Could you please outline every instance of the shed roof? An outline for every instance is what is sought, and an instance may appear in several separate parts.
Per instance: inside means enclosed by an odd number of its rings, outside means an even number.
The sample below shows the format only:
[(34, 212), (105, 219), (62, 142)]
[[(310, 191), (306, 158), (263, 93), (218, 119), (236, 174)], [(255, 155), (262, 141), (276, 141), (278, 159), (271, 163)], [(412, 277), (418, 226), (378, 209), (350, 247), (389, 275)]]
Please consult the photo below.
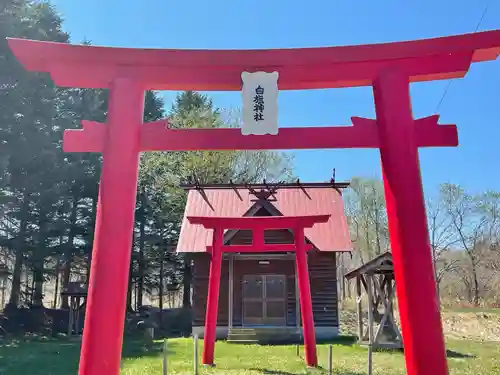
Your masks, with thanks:
[(368, 274), (382, 274), (393, 273), (393, 258), (391, 252), (386, 252), (373, 259), (359, 267), (347, 273), (345, 276), (346, 279), (351, 279), (359, 275)]
[(83, 282), (69, 282), (66, 287), (61, 293), (62, 296), (77, 296), (86, 297), (87, 295), (87, 284)]
[[(212, 231), (206, 229), (199, 225), (193, 225), (187, 220), (187, 216), (241, 217), (254, 215), (262, 208), (266, 209), (271, 216), (293, 216), (331, 214), (329, 221), (323, 224), (317, 224), (312, 228), (305, 228), (305, 236), (319, 251), (351, 251), (352, 249), (347, 222), (344, 211), (344, 205), (340, 190), (330, 187), (292, 187), (294, 188), (278, 189), (274, 195), (277, 201), (260, 201), (254, 202), (255, 196), (244, 188), (225, 189), (215, 188), (206, 188), (189, 191), (177, 248), (177, 252), (205, 252), (207, 246), (212, 244)], [(227, 242), (235, 231), (226, 231), (225, 236)]]

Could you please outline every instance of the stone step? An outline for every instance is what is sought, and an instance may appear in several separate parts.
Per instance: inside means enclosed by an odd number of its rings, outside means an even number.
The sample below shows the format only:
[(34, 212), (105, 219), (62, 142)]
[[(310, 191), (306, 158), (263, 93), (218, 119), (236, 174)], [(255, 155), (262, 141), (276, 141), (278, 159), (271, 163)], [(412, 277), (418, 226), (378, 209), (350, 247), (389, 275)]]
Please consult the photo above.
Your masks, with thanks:
[(254, 336), (235, 335), (229, 335), (227, 339), (228, 342), (259, 342), (259, 339)]
[(254, 332), (257, 330), (254, 328), (236, 327), (237, 328), (233, 327), (234, 328), (230, 328), (230, 332)]
[(259, 341), (257, 340), (238, 339), (229, 339), (229, 337), (227, 341), (228, 343), (243, 344), (252, 345), (259, 344)]
[(244, 327), (236, 327), (229, 330), (228, 338), (228, 342), (249, 343), (263, 343), (296, 341), (300, 336), (295, 327), (255, 327), (250, 328)]

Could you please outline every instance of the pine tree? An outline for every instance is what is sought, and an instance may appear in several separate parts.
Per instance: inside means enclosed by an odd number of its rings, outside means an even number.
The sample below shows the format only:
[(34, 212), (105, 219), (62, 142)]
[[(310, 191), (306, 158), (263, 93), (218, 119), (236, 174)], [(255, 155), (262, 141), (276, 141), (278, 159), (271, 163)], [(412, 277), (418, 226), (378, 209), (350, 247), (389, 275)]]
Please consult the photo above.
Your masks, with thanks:
[[(43, 306), (43, 287), (46, 279), (62, 276), (59, 291), (77, 274), (82, 281), (88, 280), (88, 271), (90, 267), (102, 156), (96, 153), (63, 153), (62, 148), (62, 136), (65, 129), (80, 128), (82, 119), (105, 122), (107, 113), (107, 90), (71, 89), (56, 88), (47, 74), (27, 72), (13, 56), (6, 42), (6, 36), (62, 42), (68, 42), (70, 37), (61, 30), (61, 20), (52, 6), (47, 3), (16, 0), (0, 4), (0, 245), (14, 261), (9, 307), (20, 307), (24, 289), (25, 303), (40, 310)], [(228, 182), (232, 179), (252, 182), (264, 176), (284, 177), (291, 169), (290, 161), (278, 153), (261, 152), (257, 153), (194, 151), (190, 152), (148, 152), (141, 157), (136, 214), (135, 236), (131, 269), (128, 305), (131, 309), (132, 287), (137, 287), (139, 308), (142, 303), (142, 295), (179, 287), (184, 283), (184, 304), (189, 306), (189, 261), (173, 251), (178, 237), (187, 195), (177, 186), (193, 177), (202, 182)], [(172, 127), (215, 128), (234, 125), (226, 122), (208, 96), (186, 91), (178, 96), (168, 115)], [(144, 121), (156, 121), (164, 116), (164, 103), (158, 93), (146, 92)], [(62, 308), (68, 307), (68, 301), (62, 298)]]
[[(41, 241), (30, 234), (30, 227), (45, 227), (45, 212), (40, 210), (40, 199), (50, 195), (57, 183), (51, 185), (47, 166), (54, 165), (53, 135), (52, 122), (57, 116), (55, 109), (57, 92), (48, 74), (29, 73), (18, 63), (8, 47), (5, 37), (21, 37), (62, 42), (66, 42), (69, 38), (61, 29), (61, 20), (49, 4), (16, 0), (5, 4), (0, 15), (0, 51), (1, 69), (0, 76), (2, 90), (0, 92), (0, 137), (3, 146), (0, 160), (5, 167), (2, 171), (0, 189), (7, 201), (4, 207), (4, 221), (6, 229), (2, 234), (2, 243), (15, 254), (15, 265), (13, 275), (13, 284), (9, 304), (17, 307), (20, 299), (21, 271), (24, 257)], [(40, 261), (36, 264), (40, 269)]]

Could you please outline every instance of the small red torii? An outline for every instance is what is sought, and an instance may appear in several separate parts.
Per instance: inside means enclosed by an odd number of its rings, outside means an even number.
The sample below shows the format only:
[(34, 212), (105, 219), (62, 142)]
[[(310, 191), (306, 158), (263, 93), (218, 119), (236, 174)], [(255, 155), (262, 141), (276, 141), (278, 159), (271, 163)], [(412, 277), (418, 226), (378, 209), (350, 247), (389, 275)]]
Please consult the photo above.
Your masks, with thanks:
[[(311, 228), (315, 223), (326, 223), (331, 215), (312, 215), (310, 216), (246, 217), (186, 217), (191, 224), (198, 224), (213, 230), (212, 246), (208, 246), (207, 250), (211, 255), (205, 327), (203, 355), (202, 364), (214, 365), (214, 347), (216, 336), (216, 330), (222, 255), (225, 252), (295, 252), (296, 256), (297, 275), (300, 298), (300, 303), (303, 326), (305, 358), (307, 365), (311, 367), (318, 366), (311, 295), (307, 259), (307, 251), (312, 249), (312, 245), (305, 243), (304, 228)], [(252, 245), (224, 245), (223, 240), (224, 230), (231, 229), (244, 229), (252, 230)], [(294, 244), (278, 244), (266, 245), (264, 239), (264, 231), (270, 229), (291, 229), (294, 237)]]
[[(58, 86), (109, 89), (108, 115), (106, 124), (84, 121), (82, 130), (65, 130), (64, 150), (70, 152), (103, 152), (103, 157), (84, 333), (78, 375), (119, 375), (126, 306), (127, 284), (130, 262), (140, 152), (155, 150), (311, 149), (322, 148), (376, 148), (380, 150), (390, 237), (407, 371), (408, 375), (448, 375), (438, 296), (436, 291), (418, 154), (418, 147), (458, 146), (457, 131), (455, 125), (438, 125), (438, 116), (413, 119), (409, 89), (410, 83), (464, 77), (472, 63), (495, 60), (500, 53), (500, 30), (405, 42), (353, 46), (270, 50), (161, 50), (99, 47), (8, 38), (8, 45), (22, 65), (30, 71), (48, 72)], [(144, 90), (240, 91), (242, 71), (279, 71), (279, 90), (319, 89), (366, 86), (373, 86), (376, 120), (353, 118), (350, 127), (282, 128), (277, 135), (243, 136), (238, 129), (169, 129), (166, 121), (143, 124)]]

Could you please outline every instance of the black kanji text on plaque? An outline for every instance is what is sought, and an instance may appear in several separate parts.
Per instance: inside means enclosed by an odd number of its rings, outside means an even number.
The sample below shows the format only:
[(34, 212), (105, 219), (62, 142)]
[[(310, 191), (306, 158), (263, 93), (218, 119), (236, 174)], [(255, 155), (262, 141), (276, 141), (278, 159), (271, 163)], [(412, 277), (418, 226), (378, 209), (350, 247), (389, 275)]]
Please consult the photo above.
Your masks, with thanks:
[(255, 90), (255, 95), (253, 101), (254, 105), (253, 109), (254, 113), (254, 120), (256, 121), (260, 121), (264, 120), (264, 118), (263, 114), (265, 106), (264, 105), (264, 88), (263, 88), (259, 85)]

